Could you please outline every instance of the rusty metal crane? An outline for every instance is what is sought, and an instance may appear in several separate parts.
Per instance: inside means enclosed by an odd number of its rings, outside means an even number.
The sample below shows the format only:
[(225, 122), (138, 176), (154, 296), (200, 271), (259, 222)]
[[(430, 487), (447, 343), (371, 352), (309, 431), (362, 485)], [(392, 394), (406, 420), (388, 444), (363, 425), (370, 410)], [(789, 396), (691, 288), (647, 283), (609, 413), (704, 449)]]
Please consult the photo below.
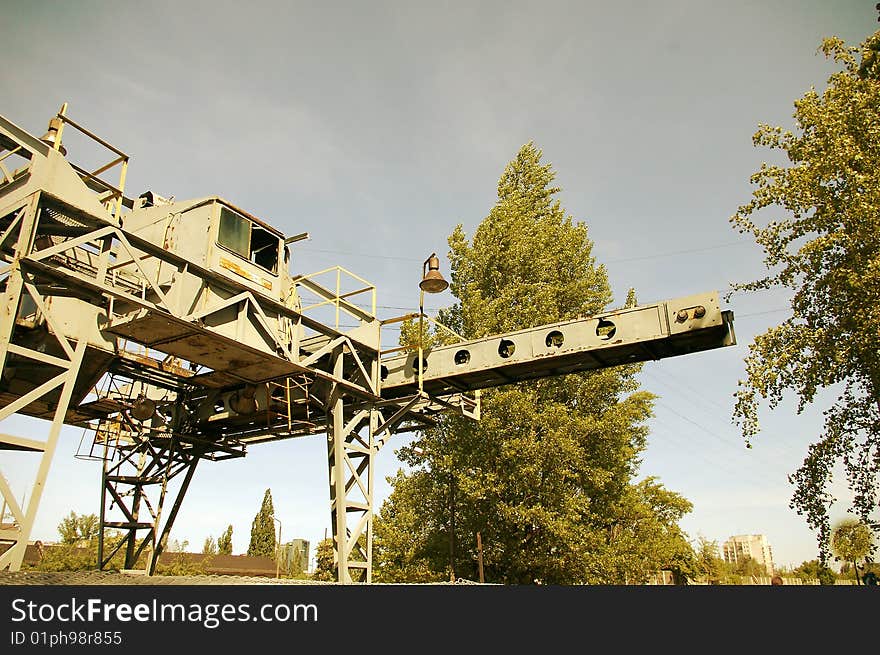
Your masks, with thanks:
[[(327, 435), (331, 517), (340, 583), (372, 581), (373, 461), (392, 434), (431, 426), (436, 413), (455, 411), (479, 421), (479, 390), (525, 380), (682, 355), (735, 344), (732, 311), (722, 311), (715, 291), (479, 339), (426, 348), (381, 348), (382, 328), (407, 318), (378, 319), (375, 286), (339, 266), (308, 274), (292, 274), (288, 246), (306, 235), (287, 235), (219, 196), (178, 201), (147, 192), (133, 199), (123, 193), (129, 156), (67, 116), (65, 104), (39, 139), (0, 115), (0, 422), (18, 413), (48, 421), (46, 439), (0, 433), (0, 450), (31, 451), (41, 458), (27, 506), (20, 506), (0, 471), (0, 491), (14, 521), (0, 527), (0, 568), (19, 569), (62, 426), (81, 426), (94, 434), (86, 456), (103, 461), (101, 528), (119, 530), (125, 536), (107, 553), (100, 538), (99, 567), (122, 549), (128, 569), (146, 554), (147, 572), (152, 574), (199, 462), (244, 456), (249, 447), (270, 441), (319, 434)], [(65, 130), (75, 130), (108, 153), (108, 162), (90, 171), (71, 162), (62, 143)], [(446, 288), (433, 254), (424, 264), (422, 294)], [(421, 300), (417, 319), (428, 322)], [(179, 476), (181, 482), (173, 494), (169, 482)]]

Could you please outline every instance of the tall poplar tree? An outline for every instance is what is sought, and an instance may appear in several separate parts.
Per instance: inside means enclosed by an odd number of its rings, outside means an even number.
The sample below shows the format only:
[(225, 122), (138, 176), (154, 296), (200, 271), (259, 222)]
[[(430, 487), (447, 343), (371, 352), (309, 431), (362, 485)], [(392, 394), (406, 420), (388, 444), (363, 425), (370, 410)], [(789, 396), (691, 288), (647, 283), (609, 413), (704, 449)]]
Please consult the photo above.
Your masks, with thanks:
[(272, 501), (271, 490), (267, 489), (264, 494), (262, 504), (252, 523), (251, 536), (247, 554), (251, 556), (262, 556), (275, 558), (276, 541), (274, 523), (274, 510)]
[(230, 523), (222, 534), (221, 536), (217, 538), (217, 548), (219, 554), (230, 555), (232, 554), (232, 539), (233, 527)]
[[(652, 480), (633, 485), (646, 439), (645, 420), (651, 415), (653, 395), (638, 388), (636, 365), (531, 381), (483, 391), (480, 422), (449, 415), (398, 453), (414, 470), (400, 473), (392, 480), (393, 490), (376, 520), (375, 575), (378, 580), (477, 578), (477, 536), (480, 532), (485, 581), (521, 584), (618, 583), (643, 581), (663, 565), (687, 567), (693, 552), (675, 523), (692, 506)], [(542, 152), (528, 142), (506, 167), (498, 184), (498, 200), (469, 241), (460, 224), (450, 236), (451, 290), (459, 302), (440, 316), (442, 321), (469, 339), (595, 314), (605, 310), (612, 300), (605, 267), (596, 264), (586, 226), (563, 213), (551, 165), (541, 163)], [(626, 302), (635, 304), (633, 292)]]

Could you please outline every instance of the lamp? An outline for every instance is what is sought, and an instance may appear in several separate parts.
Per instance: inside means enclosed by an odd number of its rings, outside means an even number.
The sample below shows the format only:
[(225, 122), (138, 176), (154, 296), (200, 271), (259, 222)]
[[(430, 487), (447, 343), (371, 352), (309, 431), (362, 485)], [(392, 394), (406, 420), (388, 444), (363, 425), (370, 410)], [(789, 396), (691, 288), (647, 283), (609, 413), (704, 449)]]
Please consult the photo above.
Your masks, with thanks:
[(439, 271), (439, 260), (433, 252), (423, 263), (423, 278), (419, 284), (420, 289), (419, 316), (418, 355), (416, 365), (419, 392), (423, 391), (423, 376), (424, 368), (422, 339), (423, 341), (424, 293), (439, 293), (448, 288), (449, 284), (443, 277)]
[(428, 293), (439, 293), (447, 289), (449, 284), (443, 277), (439, 270), (439, 258), (436, 257), (436, 253), (432, 253), (430, 257), (423, 263), (423, 278), (419, 285), (420, 289)]
[(39, 139), (51, 147), (59, 151), (65, 157), (68, 151), (60, 142), (61, 133), (63, 129), (63, 121), (61, 116), (63, 116), (67, 106), (65, 102), (58, 115), (49, 120), (47, 132)]
[(142, 422), (151, 418), (156, 413), (156, 402), (142, 395), (141, 395), (133, 402), (131, 409), (131, 415), (136, 419)]
[(246, 385), (244, 388), (237, 391), (230, 397), (229, 404), (230, 408), (237, 413), (245, 415), (252, 414), (257, 411), (257, 402), (255, 398), (257, 388), (253, 385)]

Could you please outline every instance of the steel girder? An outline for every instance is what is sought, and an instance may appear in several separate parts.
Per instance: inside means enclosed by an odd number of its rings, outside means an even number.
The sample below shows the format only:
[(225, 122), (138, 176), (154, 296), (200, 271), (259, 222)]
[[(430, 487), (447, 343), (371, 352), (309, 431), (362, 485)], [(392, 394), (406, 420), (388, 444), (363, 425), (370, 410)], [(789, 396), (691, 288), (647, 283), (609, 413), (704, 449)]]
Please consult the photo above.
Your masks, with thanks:
[[(131, 444), (118, 449), (118, 460), (114, 463), (109, 456), (104, 458), (102, 477), (102, 500), (98, 549), (98, 568), (103, 569), (124, 546), (123, 568), (133, 569), (139, 566), (142, 554), (146, 553), (144, 568), (150, 576), (155, 572), (160, 556), (166, 547), (170, 532), (203, 452), (198, 449), (188, 448), (175, 437), (154, 439), (145, 434)], [(170, 481), (182, 472), (185, 476), (176, 492), (169, 514), (162, 516)], [(115, 544), (106, 545), (111, 537), (107, 528), (122, 532)], [(113, 510), (122, 520), (112, 520)]]
[[(0, 554), (0, 569), (19, 570), (34, 523), (37, 511), (86, 350), (86, 340), (77, 341), (65, 337), (44, 295), (39, 292), (36, 277), (22, 268), (22, 258), (28, 253), (33, 241), (40, 196), (36, 192), (20, 207), (11, 213), (14, 217), (0, 240), (0, 246), (13, 236), (17, 236), (12, 257), (4, 254), (3, 258), (9, 264), (2, 270), (4, 287), (0, 312), (0, 378), (11, 379), (16, 375), (15, 368), (27, 366), (44, 370), (44, 382), (0, 409), (0, 424), (22, 409), (52, 396), (54, 405), (45, 441), (0, 433), (0, 449), (38, 452), (40, 460), (34, 482), (25, 507), (20, 506), (0, 470), (0, 491), (13, 516), (13, 524), (0, 528), (0, 542), (8, 548)], [(46, 337), (54, 340), (60, 350), (57, 356), (12, 341), (23, 300), (29, 301), (48, 326)], [(18, 362), (15, 367), (8, 365), (11, 353), (16, 356)]]

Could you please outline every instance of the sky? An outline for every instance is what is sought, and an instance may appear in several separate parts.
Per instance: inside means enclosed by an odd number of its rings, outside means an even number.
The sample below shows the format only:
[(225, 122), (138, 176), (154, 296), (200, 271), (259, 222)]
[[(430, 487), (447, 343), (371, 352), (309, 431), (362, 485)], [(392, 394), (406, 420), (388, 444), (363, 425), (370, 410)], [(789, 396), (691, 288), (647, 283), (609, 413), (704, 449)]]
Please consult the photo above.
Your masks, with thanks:
[[(778, 155), (753, 147), (751, 138), (760, 122), (792, 128), (793, 102), (812, 87), (822, 89), (835, 66), (816, 51), (823, 37), (837, 35), (854, 46), (878, 28), (875, 0), (540, 2), (191, 2), (0, 0), (4, 26), (4, 64), (0, 69), (0, 114), (39, 137), (64, 102), (69, 116), (132, 156), (125, 191), (132, 198), (147, 190), (180, 200), (218, 194), (289, 234), (309, 232), (310, 240), (292, 245), (292, 272), (307, 273), (339, 265), (377, 285), (380, 319), (417, 311), (422, 262), (435, 251), (448, 278), (447, 238), (459, 222), (470, 237), (493, 205), (500, 173), (522, 145), (532, 140), (554, 168), (564, 211), (587, 225), (597, 263), (606, 265), (617, 307), (631, 286), (645, 304), (751, 281), (766, 273), (760, 248), (730, 226), (729, 217), (751, 197), (750, 174)], [(789, 316), (786, 291), (734, 295), (722, 308), (734, 310), (737, 346), (645, 364), (642, 385), (658, 396), (639, 477), (652, 476), (694, 503), (681, 525), (691, 537), (722, 542), (732, 535), (764, 534), (779, 566), (795, 566), (818, 555), (815, 534), (789, 505), (793, 490), (788, 480), (821, 430), (821, 404), (798, 415), (793, 398), (761, 416), (762, 431), (749, 450), (731, 419), (734, 394), (752, 338)], [(233, 553), (244, 553), (265, 489), (270, 488), (283, 542), (300, 537), (314, 544), (331, 532), (325, 438), (314, 436), (252, 447), (244, 459), (201, 463), (170, 536), (195, 550), (233, 524)], [(52, 542), (66, 513), (99, 513), (101, 464), (77, 458), (90, 444), (90, 433), (64, 427), (31, 537)], [(36, 456), (2, 454), (0, 468), (20, 500), (31, 492)], [(414, 437), (397, 434), (376, 459), (376, 509), (391, 490), (385, 478), (402, 466), (393, 451)], [(6, 433), (44, 437), (49, 424), (12, 416), (0, 429)], [(427, 298), (427, 314), (455, 302), (449, 291)], [(845, 484), (834, 478), (840, 500), (831, 518), (846, 516)]]

